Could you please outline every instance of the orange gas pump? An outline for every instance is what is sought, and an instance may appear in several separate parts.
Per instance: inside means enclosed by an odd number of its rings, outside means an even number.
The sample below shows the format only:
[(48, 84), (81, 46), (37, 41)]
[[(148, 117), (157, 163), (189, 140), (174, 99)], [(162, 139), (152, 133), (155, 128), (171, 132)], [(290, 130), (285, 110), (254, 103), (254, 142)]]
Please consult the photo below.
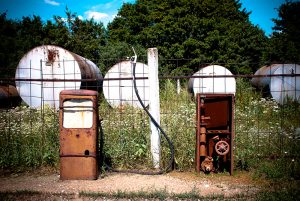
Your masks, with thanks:
[(89, 90), (64, 90), (60, 92), (60, 109), (59, 113), (60, 135), (60, 177), (62, 180), (75, 179), (98, 179), (98, 128), (99, 124), (98, 107), (98, 92)]

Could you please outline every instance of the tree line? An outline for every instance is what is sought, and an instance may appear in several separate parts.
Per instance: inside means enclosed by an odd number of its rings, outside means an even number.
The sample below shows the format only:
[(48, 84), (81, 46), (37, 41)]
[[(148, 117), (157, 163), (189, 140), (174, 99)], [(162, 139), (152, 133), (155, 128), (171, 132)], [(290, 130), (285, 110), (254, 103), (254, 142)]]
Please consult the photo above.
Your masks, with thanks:
[(272, 35), (268, 37), (257, 25), (253, 25), (249, 19), (249, 12), (242, 8), (239, 0), (187, 0), (136, 0), (135, 4), (124, 3), (111, 23), (106, 27), (101, 23), (96, 22), (92, 19), (88, 20), (82, 20), (67, 8), (65, 11), (66, 17), (53, 16), (53, 20), (43, 22), (39, 16), (26, 16), (19, 20), (8, 19), (5, 12), (0, 15), (0, 35), (1, 39), (0, 48), (0, 69), (2, 77), (14, 76), (15, 69), (23, 55), (31, 49), (40, 45), (57, 45), (91, 60), (96, 63), (104, 74), (112, 65), (128, 56), (132, 55), (131, 46), (135, 47), (140, 57), (146, 59), (146, 48), (157, 47), (160, 55), (160, 73), (171, 75), (189, 75), (196, 71), (201, 65), (210, 64), (221, 64), (236, 74), (249, 74), (254, 72), (263, 65), (271, 63), (300, 63), (300, 2), (287, 1), (280, 6), (278, 10), (279, 19), (274, 19), (275, 24)]

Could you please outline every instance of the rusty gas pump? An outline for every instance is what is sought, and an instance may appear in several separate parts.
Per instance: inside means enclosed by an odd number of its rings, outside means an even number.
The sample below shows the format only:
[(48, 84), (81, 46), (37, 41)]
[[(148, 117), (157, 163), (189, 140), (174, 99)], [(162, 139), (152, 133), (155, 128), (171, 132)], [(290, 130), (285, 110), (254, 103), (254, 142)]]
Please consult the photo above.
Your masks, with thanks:
[(64, 90), (60, 92), (60, 109), (59, 113), (60, 135), (60, 177), (62, 180), (75, 179), (97, 179), (98, 177), (98, 129), (99, 125), (98, 106), (98, 92), (89, 90)]
[(196, 97), (197, 101), (196, 116), (197, 120), (196, 131), (196, 149), (195, 154), (196, 166), (196, 170), (198, 173), (202, 171), (206, 173), (212, 172), (219, 172), (228, 171), (231, 175), (233, 172), (233, 154), (234, 124), (234, 94), (197, 94)]

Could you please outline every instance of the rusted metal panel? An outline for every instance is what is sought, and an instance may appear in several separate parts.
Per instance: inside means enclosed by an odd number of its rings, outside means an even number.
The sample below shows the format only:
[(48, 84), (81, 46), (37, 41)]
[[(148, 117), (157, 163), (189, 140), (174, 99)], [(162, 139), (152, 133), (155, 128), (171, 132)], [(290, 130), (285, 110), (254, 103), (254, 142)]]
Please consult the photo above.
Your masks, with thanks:
[[(82, 79), (80, 89), (86, 89), (93, 90), (101, 92), (102, 88), (103, 81), (101, 80), (102, 76), (100, 73), (99, 68), (92, 62), (89, 60), (78, 55), (74, 53), (70, 52), (70, 53), (78, 64), (81, 72)], [(87, 79), (93, 79), (94, 77), (95, 81), (84, 81)]]
[(60, 178), (63, 180), (72, 179), (93, 180), (98, 178), (97, 161), (95, 158), (91, 157), (74, 157), (69, 156), (65, 157), (61, 157), (60, 162)]
[(195, 158), (196, 162), (196, 171), (199, 172), (202, 170), (205, 172), (209, 170), (210, 171), (228, 171), (231, 175), (233, 172), (233, 151), (232, 149), (234, 137), (234, 94), (197, 94), (197, 107), (196, 116), (197, 120), (196, 131), (196, 154)]
[(99, 124), (98, 109), (98, 96), (97, 92), (88, 90), (65, 90), (60, 93), (60, 111), (59, 115), (60, 121), (60, 171), (61, 173), (60, 178), (64, 180), (67, 179), (97, 179), (98, 175), (98, 148), (97, 144), (98, 140), (98, 128)]
[(209, 117), (213, 117), (215, 118), (210, 118), (207, 122), (206, 128), (209, 129), (209, 128), (212, 129), (216, 130), (225, 129), (227, 128), (229, 119), (229, 114), (228, 110), (229, 106), (228, 100), (227, 98), (219, 97), (217, 101), (214, 99), (206, 99), (205, 102), (205, 115)]

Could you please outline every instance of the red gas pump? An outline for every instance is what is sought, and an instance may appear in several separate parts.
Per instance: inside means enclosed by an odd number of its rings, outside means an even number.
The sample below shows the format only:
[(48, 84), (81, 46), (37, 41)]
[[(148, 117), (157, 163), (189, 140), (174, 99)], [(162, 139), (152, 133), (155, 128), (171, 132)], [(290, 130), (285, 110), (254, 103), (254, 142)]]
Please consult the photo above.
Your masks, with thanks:
[(208, 173), (212, 171), (215, 172), (219, 172), (228, 171), (232, 176), (233, 170), (233, 154), (234, 126), (234, 94), (196, 94), (197, 103), (196, 116), (197, 120), (196, 131), (196, 170), (198, 173), (201, 171)]

